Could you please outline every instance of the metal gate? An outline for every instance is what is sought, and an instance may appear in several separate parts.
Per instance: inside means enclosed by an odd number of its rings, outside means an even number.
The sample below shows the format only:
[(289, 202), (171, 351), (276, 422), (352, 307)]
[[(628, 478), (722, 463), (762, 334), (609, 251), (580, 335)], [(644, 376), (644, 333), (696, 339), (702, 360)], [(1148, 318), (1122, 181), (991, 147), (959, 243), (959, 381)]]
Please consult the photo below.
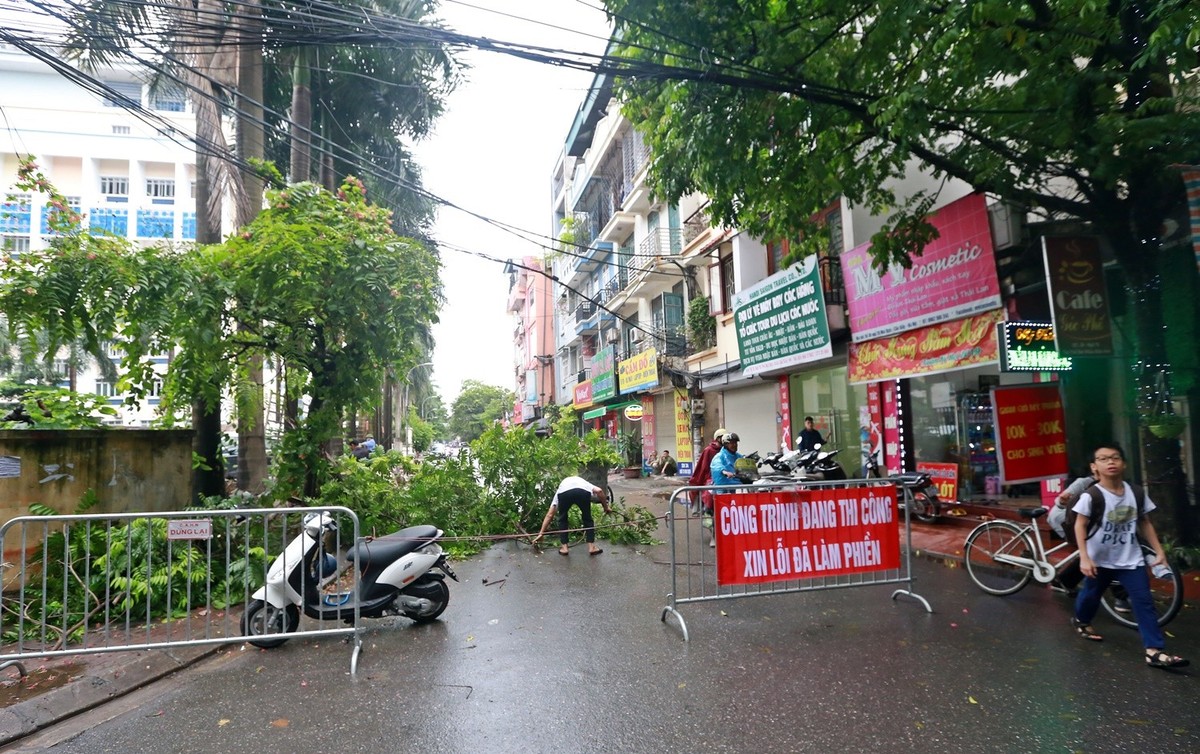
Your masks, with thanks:
[[(277, 558), (286, 570), (297, 564), (283, 561), (288, 543), (301, 534), (307, 516), (326, 513), (338, 524), (327, 552), (345, 553), (359, 538), (359, 521), (353, 511), (343, 507), (202, 510), (177, 512), (27, 516), (12, 519), (0, 528), (5, 563), (0, 566), (0, 667), (32, 658), (244, 642), (241, 620), (244, 610)], [(340, 558), (298, 568), (300, 595), (311, 585), (357, 595), (357, 568), (344, 568)], [(287, 638), (352, 636), (351, 674), (355, 674), (361, 647), (360, 616), (356, 607), (351, 621), (320, 621), (302, 618)]]
[[(890, 480), (870, 479), (832, 482), (689, 487), (680, 487), (671, 495), (667, 521), (671, 547), (671, 591), (660, 617), (664, 623), (670, 614), (677, 619), (685, 641), (689, 639), (687, 625), (677, 608), (681, 604), (735, 599), (744, 597), (882, 585), (903, 585), (891, 593), (894, 600), (899, 594), (911, 597), (933, 612), (927, 600), (912, 590), (910, 505), (897, 505), (898, 496), (908, 502), (913, 491)], [(688, 498), (691, 491), (713, 492), (713, 515), (689, 515)]]

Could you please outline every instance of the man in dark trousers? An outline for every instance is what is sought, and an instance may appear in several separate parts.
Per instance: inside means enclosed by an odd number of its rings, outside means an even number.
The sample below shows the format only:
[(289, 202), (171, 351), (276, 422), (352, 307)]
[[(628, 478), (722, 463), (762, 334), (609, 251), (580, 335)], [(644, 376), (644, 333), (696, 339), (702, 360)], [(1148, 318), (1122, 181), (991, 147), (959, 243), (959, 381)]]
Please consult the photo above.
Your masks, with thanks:
[(572, 505), (578, 505), (581, 513), (581, 521), (588, 547), (589, 555), (598, 555), (604, 551), (595, 544), (595, 527), (591, 509), (593, 500), (600, 502), (606, 515), (612, 512), (605, 490), (578, 476), (572, 476), (566, 478), (559, 484), (538, 534), (533, 540), (534, 544), (542, 538), (553, 516), (557, 513), (560, 543), (559, 554), (569, 556), (568, 535), (569, 522), (568, 517), (569, 510)]
[[(715, 431), (713, 441), (703, 449), (694, 466), (693, 473), (688, 481), (688, 486), (700, 486), (710, 484), (710, 468), (712, 460), (722, 448), (722, 439), (727, 430), (722, 427)], [(691, 515), (699, 515), (702, 509), (701, 498), (703, 493), (699, 491), (692, 491), (691, 496)]]

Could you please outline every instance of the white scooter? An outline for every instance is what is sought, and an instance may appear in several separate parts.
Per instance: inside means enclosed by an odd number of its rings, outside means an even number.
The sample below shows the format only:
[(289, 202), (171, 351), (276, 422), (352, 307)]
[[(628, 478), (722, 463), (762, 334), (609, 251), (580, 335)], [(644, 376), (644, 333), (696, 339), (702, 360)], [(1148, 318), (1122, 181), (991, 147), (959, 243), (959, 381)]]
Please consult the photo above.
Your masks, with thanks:
[[(379, 539), (361, 539), (347, 551), (343, 567), (331, 552), (336, 546), (337, 524), (327, 511), (305, 515), (301, 531), (272, 563), (268, 571), (265, 585), (254, 593), (243, 614), (242, 631), (256, 647), (273, 648), (287, 641), (287, 634), (297, 630), (301, 609), (308, 618), (353, 622), (356, 608), (361, 617), (372, 618), (401, 614), (420, 624), (435, 620), (447, 607), (450, 594), (443, 575), (458, 581), (437, 541), (444, 533), (432, 525), (408, 527)], [(357, 567), (357, 592), (325, 593), (321, 591), (349, 567)]]

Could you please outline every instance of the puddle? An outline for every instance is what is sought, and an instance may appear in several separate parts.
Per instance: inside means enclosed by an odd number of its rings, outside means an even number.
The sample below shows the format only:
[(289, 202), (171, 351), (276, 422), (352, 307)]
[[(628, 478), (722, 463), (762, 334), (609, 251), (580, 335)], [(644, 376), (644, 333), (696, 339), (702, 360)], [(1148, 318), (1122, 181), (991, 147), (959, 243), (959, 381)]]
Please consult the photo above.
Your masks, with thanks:
[(0, 708), (4, 708), (66, 685), (72, 678), (79, 675), (83, 668), (83, 664), (76, 662), (53, 665), (32, 666), (25, 662), (28, 673), (25, 677), (20, 677), (16, 668), (11, 666), (0, 672)]

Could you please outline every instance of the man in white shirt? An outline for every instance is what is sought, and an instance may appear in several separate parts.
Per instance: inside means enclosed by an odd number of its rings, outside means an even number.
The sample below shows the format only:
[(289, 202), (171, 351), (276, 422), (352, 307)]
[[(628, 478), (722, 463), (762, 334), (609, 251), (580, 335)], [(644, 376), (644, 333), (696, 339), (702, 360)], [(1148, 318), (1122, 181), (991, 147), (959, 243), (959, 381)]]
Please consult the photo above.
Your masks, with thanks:
[(601, 503), (606, 514), (611, 513), (606, 491), (581, 477), (573, 476), (566, 478), (559, 484), (538, 534), (532, 542), (538, 542), (543, 536), (553, 515), (558, 511), (558, 524), (560, 543), (559, 554), (569, 556), (568, 537), (568, 514), (571, 505), (578, 505), (581, 512), (581, 519), (588, 547), (589, 555), (598, 555), (604, 551), (595, 544), (595, 528), (591, 508), (593, 499)]

